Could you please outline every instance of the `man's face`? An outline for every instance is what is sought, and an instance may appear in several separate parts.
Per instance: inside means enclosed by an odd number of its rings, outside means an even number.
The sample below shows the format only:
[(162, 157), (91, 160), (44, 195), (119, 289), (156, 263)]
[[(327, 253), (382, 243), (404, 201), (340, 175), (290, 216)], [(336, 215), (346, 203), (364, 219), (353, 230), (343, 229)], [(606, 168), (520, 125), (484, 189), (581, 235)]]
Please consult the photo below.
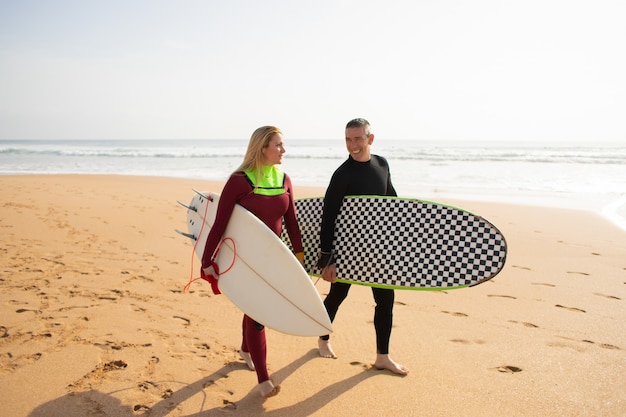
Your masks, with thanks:
[(359, 162), (367, 162), (370, 158), (370, 146), (373, 141), (375, 135), (371, 134), (367, 135), (364, 127), (353, 127), (349, 128), (346, 128), (345, 135), (346, 147), (353, 159)]

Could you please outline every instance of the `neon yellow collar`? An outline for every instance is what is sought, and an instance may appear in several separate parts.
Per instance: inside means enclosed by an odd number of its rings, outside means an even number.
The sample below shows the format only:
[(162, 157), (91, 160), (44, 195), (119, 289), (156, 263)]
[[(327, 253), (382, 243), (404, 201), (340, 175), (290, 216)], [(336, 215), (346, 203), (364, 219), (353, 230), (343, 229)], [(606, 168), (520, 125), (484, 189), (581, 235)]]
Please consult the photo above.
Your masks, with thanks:
[(279, 195), (284, 193), (284, 180), (285, 174), (275, 166), (271, 165), (272, 166), (263, 166), (261, 172), (261, 176), (258, 180), (256, 177), (256, 172), (252, 170), (245, 170), (244, 172), (254, 189), (254, 193), (262, 195), (271, 196)]

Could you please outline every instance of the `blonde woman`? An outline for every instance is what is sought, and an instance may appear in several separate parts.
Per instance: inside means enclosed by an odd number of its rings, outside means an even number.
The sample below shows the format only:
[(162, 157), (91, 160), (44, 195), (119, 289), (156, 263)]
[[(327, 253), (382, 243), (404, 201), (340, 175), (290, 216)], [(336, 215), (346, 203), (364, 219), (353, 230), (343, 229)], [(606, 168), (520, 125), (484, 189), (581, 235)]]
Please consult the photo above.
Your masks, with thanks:
[[(239, 168), (231, 174), (224, 187), (219, 200), (215, 221), (207, 240), (202, 260), (202, 273), (215, 276), (211, 263), (225, 230), (235, 205), (240, 205), (255, 215), (280, 237), (283, 219), (296, 255), (302, 263), (304, 258), (301, 234), (296, 217), (292, 184), (289, 176), (276, 167), (281, 164), (285, 151), (281, 129), (273, 126), (264, 126), (255, 130), (250, 139), (245, 157)], [(266, 362), (266, 338), (264, 326), (258, 323), (248, 316), (244, 314), (242, 328), (243, 337), (240, 353), (250, 369), (256, 371), (261, 395), (266, 398), (276, 395), (281, 389), (270, 380)]]

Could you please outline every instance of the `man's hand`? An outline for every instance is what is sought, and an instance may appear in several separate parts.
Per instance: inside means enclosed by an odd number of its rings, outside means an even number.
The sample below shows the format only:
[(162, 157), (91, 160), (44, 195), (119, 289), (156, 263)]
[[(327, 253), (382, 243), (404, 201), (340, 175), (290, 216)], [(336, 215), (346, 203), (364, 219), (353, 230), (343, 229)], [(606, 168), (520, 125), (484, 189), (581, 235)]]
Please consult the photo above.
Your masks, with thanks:
[(322, 271), (322, 278), (326, 281), (327, 281), (331, 283), (335, 283), (336, 281), (336, 265), (337, 264), (333, 263), (325, 267)]

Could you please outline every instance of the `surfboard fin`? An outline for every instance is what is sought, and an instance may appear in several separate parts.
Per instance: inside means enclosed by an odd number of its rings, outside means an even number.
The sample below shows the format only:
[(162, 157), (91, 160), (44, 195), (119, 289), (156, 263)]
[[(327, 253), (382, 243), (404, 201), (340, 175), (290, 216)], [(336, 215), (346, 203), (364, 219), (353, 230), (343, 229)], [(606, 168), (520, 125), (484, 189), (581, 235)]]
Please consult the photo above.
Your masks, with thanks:
[(200, 196), (205, 197), (203, 198), (207, 198), (207, 195), (206, 195), (199, 191), (193, 188), (192, 189), (193, 191)]
[(193, 191), (200, 196), (211, 201), (213, 201), (212, 197), (209, 196), (197, 190), (192, 188)]
[(179, 234), (195, 241), (197, 239), (195, 235), (183, 232), (177, 229), (175, 229), (175, 232)]
[(197, 208), (196, 207), (187, 205), (178, 200), (177, 199), (177, 203), (186, 208), (189, 210), (191, 210), (197, 212)]

